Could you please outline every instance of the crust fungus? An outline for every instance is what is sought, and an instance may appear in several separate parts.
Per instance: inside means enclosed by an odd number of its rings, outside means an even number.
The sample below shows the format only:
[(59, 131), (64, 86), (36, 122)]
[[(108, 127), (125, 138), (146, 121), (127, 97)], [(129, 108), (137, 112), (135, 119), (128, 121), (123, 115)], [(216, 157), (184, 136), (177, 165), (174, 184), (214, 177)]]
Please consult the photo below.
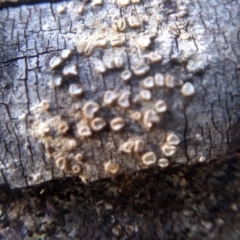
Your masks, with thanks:
[(96, 41), (96, 46), (97, 46), (101, 48), (102, 48), (106, 47), (107, 43), (107, 40), (103, 37), (98, 37)]
[(156, 63), (161, 61), (162, 60), (162, 56), (159, 54), (155, 52), (151, 52), (147, 57), (152, 63)]
[(71, 169), (74, 175), (75, 174), (79, 174), (81, 170), (81, 167), (78, 165), (73, 165)]
[(166, 141), (168, 145), (178, 145), (180, 142), (180, 140), (178, 136), (174, 133), (169, 133), (167, 136)]
[(147, 165), (148, 166), (156, 163), (157, 159), (156, 154), (153, 152), (149, 152), (145, 153), (142, 157), (142, 160), (143, 164)]
[(146, 78), (142, 81), (142, 86), (147, 89), (150, 89), (154, 87), (155, 85), (154, 78), (151, 76), (150, 76)]
[(135, 121), (140, 121), (142, 118), (142, 113), (138, 111), (135, 111), (131, 113), (131, 118)]
[(82, 14), (84, 10), (84, 5), (80, 5), (77, 9), (77, 13), (80, 14)]
[(119, 165), (118, 163), (108, 162), (104, 164), (104, 168), (107, 173), (115, 174), (117, 173), (119, 169)]
[(63, 51), (62, 49), (61, 55), (62, 59), (68, 59), (70, 56), (72, 52), (70, 49), (64, 49)]
[(131, 3), (140, 3), (140, 0), (131, 0)]
[(67, 133), (69, 129), (69, 127), (67, 123), (68, 122), (63, 122), (65, 121), (61, 122), (58, 126), (58, 132), (59, 134), (63, 134), (63, 135)]
[(95, 48), (95, 47), (91, 42), (86, 40), (83, 40), (79, 42), (77, 46), (77, 52), (81, 54), (84, 54), (86, 56), (90, 56), (93, 52)]
[(130, 0), (117, 0), (118, 4), (120, 7), (127, 6), (130, 2)]
[(57, 67), (62, 63), (62, 59), (60, 57), (54, 56), (50, 61), (50, 63), (49, 64), (51, 69), (55, 69)]
[(69, 93), (71, 97), (77, 97), (81, 96), (83, 92), (83, 88), (78, 84), (71, 84), (69, 87)]
[(69, 139), (67, 142), (67, 146), (68, 150), (72, 150), (76, 148), (77, 147), (77, 143), (75, 139)]
[(141, 63), (137, 65), (133, 68), (133, 70), (134, 74), (138, 76), (140, 76), (145, 75), (148, 71), (149, 73), (150, 68), (149, 65), (148, 65), (145, 63)]
[(48, 124), (46, 123), (41, 123), (38, 128), (38, 134), (43, 137), (48, 135), (50, 132), (50, 128)]
[(162, 168), (166, 168), (169, 164), (169, 160), (165, 158), (160, 158), (158, 161), (158, 166)]
[(124, 120), (120, 117), (117, 117), (113, 119), (110, 121), (110, 126), (113, 131), (120, 131), (125, 125), (125, 124)]
[(182, 86), (181, 91), (182, 95), (187, 97), (190, 96), (194, 95), (195, 91), (194, 86), (189, 82), (186, 83)]
[(106, 68), (102, 61), (98, 61), (95, 66), (95, 70), (96, 72), (101, 74), (106, 72)]
[(81, 153), (77, 153), (74, 158), (77, 162), (81, 162), (83, 159), (83, 155)]
[(132, 74), (130, 70), (124, 70), (121, 74), (120, 76), (123, 81), (125, 82), (129, 81), (132, 76)]
[(116, 21), (114, 25), (116, 30), (120, 32), (122, 32), (126, 30), (126, 22), (124, 18), (121, 18), (117, 21)]
[(55, 163), (57, 168), (61, 169), (62, 170), (66, 170), (67, 168), (67, 162), (66, 158), (62, 157), (61, 157), (57, 159)]
[(127, 20), (128, 24), (131, 28), (137, 28), (141, 26), (141, 24), (139, 20), (134, 16), (130, 16)]
[(83, 113), (86, 118), (90, 119), (94, 118), (95, 114), (97, 113), (100, 108), (99, 104), (95, 103), (97, 102), (90, 101), (86, 103), (83, 107)]
[(136, 141), (135, 139), (133, 150), (135, 153), (140, 153), (144, 151), (145, 145), (145, 141), (141, 140), (142, 139), (137, 139)]
[(142, 100), (147, 100), (147, 101), (151, 100), (152, 96), (151, 92), (148, 90), (141, 90), (139, 94)]
[(47, 100), (43, 100), (40, 104), (40, 106), (43, 112), (45, 112), (49, 111), (50, 107), (50, 105), (48, 101)]
[(112, 90), (109, 90), (105, 92), (103, 99), (103, 104), (107, 106), (114, 104), (118, 98), (118, 96), (119, 96), (117, 92)]
[(62, 14), (64, 13), (66, 9), (65, 8), (65, 7), (61, 5), (62, 6), (58, 6), (57, 9), (57, 13)]
[(53, 76), (50, 83), (50, 87), (60, 87), (62, 85), (63, 81), (62, 77), (60, 76)]
[(162, 153), (166, 156), (171, 156), (175, 154), (177, 149), (176, 150), (176, 146), (174, 146), (170, 145), (166, 143), (162, 145), (161, 148)]
[(132, 153), (135, 142), (131, 140), (127, 140), (129, 141), (123, 143), (120, 147), (119, 149), (121, 152), (128, 153), (128, 154)]
[(155, 74), (154, 78), (156, 86), (161, 87), (163, 87), (165, 84), (164, 75), (160, 73), (156, 73), (158, 74)]
[(90, 125), (92, 130), (96, 131), (100, 131), (101, 130), (106, 126), (106, 122), (103, 118), (97, 117), (98, 118), (94, 118), (91, 122)]
[(93, 0), (92, 5), (93, 6), (97, 6), (102, 5), (103, 1), (102, 3), (102, 0)]
[(160, 120), (159, 116), (158, 116), (156, 111), (154, 110), (146, 110), (144, 113), (143, 119), (143, 123), (144, 127), (148, 129), (152, 128), (152, 127), (154, 123), (158, 123)]
[(123, 92), (119, 97), (117, 103), (119, 104), (117, 105), (123, 108), (129, 108), (130, 106), (130, 98), (129, 100), (130, 96), (130, 93), (126, 91), (127, 92)]
[(165, 101), (163, 100), (158, 100), (155, 104), (155, 109), (157, 113), (163, 113), (167, 111), (167, 105)]
[(122, 58), (120, 57), (115, 57), (114, 60), (114, 64), (116, 68), (122, 68), (124, 64), (124, 62)]
[(88, 137), (92, 135), (92, 133), (90, 127), (86, 125), (79, 125), (77, 128), (78, 135), (81, 137)]
[(174, 88), (175, 86), (175, 78), (171, 75), (167, 74), (166, 76), (165, 74), (165, 86), (169, 88)]
[(145, 35), (146, 36), (141, 36), (137, 39), (137, 43), (138, 45), (141, 49), (145, 49), (150, 46), (151, 42), (151, 41), (150, 37)]
[(113, 36), (110, 42), (112, 47), (118, 47), (124, 44), (125, 41), (122, 37), (118, 36)]
[(65, 66), (63, 70), (63, 75), (66, 76), (76, 76), (78, 73), (77, 66), (75, 64), (71, 64), (66, 66)]

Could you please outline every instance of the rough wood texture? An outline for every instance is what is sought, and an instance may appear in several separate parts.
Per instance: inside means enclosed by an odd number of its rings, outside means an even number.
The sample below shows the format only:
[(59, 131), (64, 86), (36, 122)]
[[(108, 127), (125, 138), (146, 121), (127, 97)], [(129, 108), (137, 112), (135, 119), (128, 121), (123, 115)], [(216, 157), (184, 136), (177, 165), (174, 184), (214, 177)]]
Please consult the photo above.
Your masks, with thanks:
[[(117, 2), (104, 0), (98, 7), (92, 1), (80, 2), (63, 2), (51, 4), (22, 5), (17, 7), (5, 7), (0, 10), (0, 76), (1, 82), (0, 103), (0, 127), (1, 135), (0, 150), (1, 170), (0, 183), (7, 183), (13, 188), (35, 185), (49, 180), (72, 176), (74, 171), (85, 181), (91, 181), (124, 173), (130, 173), (158, 165), (157, 159), (167, 158), (171, 166), (194, 164), (200, 161), (209, 161), (235, 152), (239, 147), (239, 52), (239, 30), (240, 24), (239, 1), (142, 1), (138, 4), (130, 4), (121, 8)], [(88, 137), (81, 137), (81, 127), (89, 127), (91, 121), (84, 116), (83, 106), (89, 101), (95, 101), (101, 108), (96, 114), (107, 122), (107, 126), (99, 132), (94, 132)], [(151, 79), (146, 83), (142, 82), (146, 77), (155, 75), (160, 72), (165, 75), (165, 86), (155, 86), (150, 89), (152, 96), (151, 100), (145, 101), (139, 98), (139, 91), (151, 83)], [(145, 116), (149, 109), (154, 109), (155, 102), (161, 99), (167, 103), (168, 111), (160, 114), (151, 113), (150, 120), (146, 116), (136, 124), (132, 119), (132, 111), (139, 111)], [(107, 90), (114, 90), (119, 94), (131, 93), (124, 101), (110, 107), (103, 104), (103, 96)], [(130, 154), (121, 152), (124, 142), (131, 140), (135, 143), (136, 139), (145, 141), (144, 152)], [(61, 63), (51, 70), (49, 64), (52, 58), (60, 55), (64, 49), (72, 49), (72, 55), (65, 60), (60, 59)], [(80, 84), (85, 94), (78, 98), (69, 97), (69, 86), (74, 83)], [(114, 132), (110, 126), (110, 120), (119, 116), (124, 120), (125, 126), (120, 132)], [(130, 69), (133, 75), (129, 82), (122, 82), (120, 75), (124, 69)], [(181, 141), (178, 145), (167, 143), (170, 132), (176, 134)], [(69, 76), (64, 68), (70, 64), (76, 64), (77, 75)], [(52, 78), (64, 74), (63, 83), (60, 87), (53, 87)], [(189, 88), (181, 90), (185, 82), (191, 82), (196, 92), (191, 96), (183, 96), (191, 92)], [(107, 46), (102, 48), (96, 47), (98, 37), (108, 40)], [(122, 22), (116, 31), (115, 21), (119, 24), (119, 18), (125, 19), (127, 23), (126, 30)], [(147, 64), (143, 75), (136, 67), (139, 63)], [(78, 153), (83, 154), (83, 161), (79, 163), (75, 158)], [(163, 60), (155, 62), (153, 53), (161, 56)], [(154, 151), (155, 156), (144, 158), (144, 154)], [(43, 101), (49, 101), (50, 109), (44, 109)], [(62, 129), (61, 124), (67, 124), (66, 134)], [(174, 77), (174, 87), (171, 86), (171, 79), (170, 75)], [(132, 17), (136, 17), (138, 22), (134, 23)], [(117, 36), (123, 39), (112, 40)], [(129, 97), (130, 106), (125, 108), (128, 104)], [(85, 7), (81, 13), (81, 6)]]

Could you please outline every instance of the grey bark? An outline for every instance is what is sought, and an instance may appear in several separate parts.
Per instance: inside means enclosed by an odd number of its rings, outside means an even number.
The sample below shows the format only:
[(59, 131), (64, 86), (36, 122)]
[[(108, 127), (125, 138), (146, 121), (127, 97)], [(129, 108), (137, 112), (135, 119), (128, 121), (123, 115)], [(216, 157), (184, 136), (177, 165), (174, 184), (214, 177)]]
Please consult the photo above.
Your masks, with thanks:
[[(82, 15), (75, 12), (82, 2), (65, 2), (50, 4), (23, 5), (16, 7), (5, 7), (0, 10), (1, 42), (0, 58), (1, 62), (1, 94), (0, 98), (1, 138), (0, 148), (1, 152), (1, 183), (7, 183), (13, 188), (35, 185), (46, 181), (72, 176), (71, 167), (74, 163), (73, 156), (79, 152), (83, 153), (80, 177), (84, 180), (89, 181), (114, 176), (106, 171), (106, 162), (115, 162), (119, 167), (118, 174), (127, 174), (148, 168), (142, 161), (142, 154), (152, 151), (157, 155), (157, 159), (165, 157), (159, 145), (164, 145), (168, 132), (174, 132), (181, 139), (175, 154), (168, 158), (171, 166), (194, 164), (203, 160), (208, 161), (234, 154), (239, 147), (239, 122), (238, 118), (239, 94), (239, 3), (235, 1), (182, 1), (176, 2), (166, 1), (162, 3), (147, 1), (123, 7), (105, 0), (101, 6), (93, 6), (92, 2), (86, 1)], [(97, 115), (103, 117), (108, 123), (113, 117), (120, 116), (125, 120), (125, 129), (115, 134), (109, 126), (99, 133), (94, 133), (91, 137), (82, 139), (77, 136), (77, 125), (82, 118), (82, 107), (87, 101), (95, 101), (102, 107)], [(148, 76), (153, 76), (157, 73), (170, 74), (175, 77), (175, 87), (171, 89), (164, 87), (151, 90), (153, 98), (150, 102), (141, 101), (134, 103), (140, 88), (141, 81)], [(133, 122), (130, 117), (132, 110), (144, 111), (153, 108), (154, 102), (159, 99), (165, 100), (169, 110), (161, 116), (161, 121), (147, 131), (141, 124)], [(109, 42), (106, 48), (96, 48), (91, 56), (77, 53), (76, 46), (86, 37), (87, 42), (94, 41), (99, 35), (103, 36), (110, 42), (115, 35), (124, 36), (125, 42), (121, 47), (112, 47)], [(105, 90), (130, 91), (131, 107), (127, 110), (116, 107), (106, 107), (101, 103)], [(137, 137), (145, 141), (146, 145), (144, 153), (130, 155), (119, 152), (120, 145), (129, 139)], [(78, 75), (73, 77), (65, 77), (63, 85), (59, 88), (49, 88), (50, 79), (57, 74), (62, 74), (63, 68), (68, 64), (77, 64)], [(146, 62), (150, 67), (150, 71), (143, 76), (133, 76), (129, 83), (123, 83), (119, 77), (123, 69), (134, 69), (139, 62)], [(127, 28), (124, 32), (117, 33), (113, 28), (113, 22), (121, 16), (127, 19), (133, 15), (142, 23), (138, 29)], [(102, 74), (96, 73), (95, 68), (101, 59), (104, 63), (119, 55), (124, 61), (124, 68), (109, 70)], [(73, 49), (72, 56), (54, 70), (50, 70), (49, 63), (53, 56), (60, 56), (63, 49)], [(84, 96), (79, 99), (72, 99), (68, 93), (70, 83), (80, 83), (84, 90)], [(151, 46), (144, 50), (138, 48), (136, 39), (144, 34), (151, 37)], [(196, 93), (191, 97), (182, 97), (181, 88), (185, 82), (192, 82)], [(66, 121), (70, 129), (66, 136), (59, 135), (56, 130), (60, 120)], [(39, 137), (39, 127), (42, 122), (47, 122), (51, 129), (50, 136)], [(55, 161), (60, 157), (68, 158), (68, 166), (63, 171), (56, 168)], [(151, 63), (148, 56), (152, 51), (162, 55), (162, 63)], [(39, 105), (44, 100), (50, 101), (50, 112), (39, 112)], [(69, 150), (65, 142), (70, 139), (77, 141), (77, 148)]]

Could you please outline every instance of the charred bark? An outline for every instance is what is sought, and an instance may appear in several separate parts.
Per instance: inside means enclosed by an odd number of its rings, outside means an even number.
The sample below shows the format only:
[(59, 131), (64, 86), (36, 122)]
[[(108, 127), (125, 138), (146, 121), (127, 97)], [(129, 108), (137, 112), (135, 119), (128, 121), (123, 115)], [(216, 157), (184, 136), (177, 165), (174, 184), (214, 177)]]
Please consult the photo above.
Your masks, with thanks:
[[(226, 4), (222, 1), (214, 1), (144, 2), (122, 6), (120, 2), (105, 1), (101, 4), (86, 2), (63, 2), (51, 4), (22, 5), (17, 7), (6, 7), (1, 9), (1, 121), (1, 183), (7, 183), (13, 188), (33, 185), (50, 180), (62, 178), (66, 176), (79, 175), (83, 181), (92, 181), (120, 174), (128, 174), (157, 165), (164, 166), (175, 166), (207, 161), (232, 154), (238, 149), (239, 131), (238, 122), (239, 88), (239, 5), (235, 0)], [(108, 101), (114, 102), (114, 96), (105, 96), (108, 90), (114, 91), (119, 97), (111, 106)], [(127, 69), (131, 71), (132, 77), (128, 80), (120, 74)]]

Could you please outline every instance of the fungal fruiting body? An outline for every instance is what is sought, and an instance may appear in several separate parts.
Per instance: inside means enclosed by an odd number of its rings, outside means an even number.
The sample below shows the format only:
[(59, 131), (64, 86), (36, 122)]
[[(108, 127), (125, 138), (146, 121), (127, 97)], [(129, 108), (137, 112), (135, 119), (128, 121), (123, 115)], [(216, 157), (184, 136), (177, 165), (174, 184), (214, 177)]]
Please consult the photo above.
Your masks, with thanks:
[(120, 76), (123, 81), (125, 82), (129, 81), (132, 76), (132, 74), (130, 70), (124, 70), (121, 74)]
[(62, 59), (59, 57), (56, 56), (51, 59), (49, 64), (51, 69), (55, 69), (57, 67), (62, 63)]
[(125, 125), (125, 124), (124, 120), (120, 117), (117, 117), (113, 119), (110, 121), (110, 126), (113, 131), (120, 131)]
[(153, 152), (149, 152), (145, 153), (142, 157), (142, 160), (143, 164), (147, 165), (151, 165), (156, 163), (157, 159), (156, 154)]
[(90, 101), (86, 103), (83, 107), (83, 113), (86, 118), (91, 119), (92, 119), (100, 108), (99, 104), (95, 103), (97, 102)]
[(107, 173), (116, 174), (118, 172), (119, 168), (119, 164), (111, 162), (108, 162), (104, 164), (104, 168)]
[(188, 82), (186, 83), (182, 86), (181, 91), (182, 95), (188, 97), (194, 95), (195, 91), (194, 86), (190, 83)]
[(107, 106), (110, 105), (111, 105), (116, 102), (116, 99), (117, 101), (119, 95), (118, 94), (118, 93), (112, 90), (109, 90), (105, 92), (103, 99), (103, 104)]
[(141, 63), (137, 65), (133, 68), (133, 71), (136, 76), (140, 76), (145, 75), (148, 71), (149, 73), (150, 68), (149, 65), (148, 65), (145, 63)]
[(82, 95), (83, 93), (83, 88), (78, 84), (71, 84), (69, 87), (69, 93), (71, 97), (78, 97)]
[[(176, 105), (170, 98), (181, 85), (180, 93), (185, 97), (191, 96), (195, 93), (194, 82), (181, 83), (189, 78), (185, 78), (180, 69), (169, 63), (164, 46), (158, 47), (161, 37), (158, 33), (147, 26), (153, 20), (138, 9), (143, 6), (127, 6), (131, 3), (138, 4), (141, 0), (112, 0), (119, 5), (112, 8), (122, 7), (107, 21), (102, 21), (101, 17), (106, 16), (106, 8), (110, 1), (96, 0), (91, 0), (96, 16), (89, 18), (89, 1), (76, 5), (75, 16), (80, 20), (78, 25), (73, 28), (72, 35), (76, 28), (76, 33), (72, 40), (76, 48), (66, 41), (67, 48), (60, 51), (60, 56), (51, 57), (49, 62), (50, 78), (49, 85), (58, 95), (59, 104), (55, 104), (50, 96), (45, 99), (51, 99), (51, 109), (49, 103), (43, 101), (34, 112), (36, 118), (32, 126), (34, 134), (44, 144), (47, 155), (54, 159), (57, 167), (65, 172), (79, 176), (85, 181), (91, 181), (119, 173), (120, 165), (122, 174), (157, 165), (162, 168), (167, 167), (171, 161), (171, 157), (176, 154), (183, 137), (167, 128), (177, 125), (168, 123), (165, 118), (169, 119), (173, 116), (172, 112)], [(195, 55), (185, 64), (193, 70), (196, 61), (202, 66), (201, 57)], [(98, 152), (92, 154), (90, 149), (102, 145), (104, 152), (104, 156), (98, 156)], [(175, 17), (180, 18), (185, 16), (185, 13), (180, 13)], [(159, 141), (159, 148), (156, 152), (156, 141)], [(205, 161), (204, 157), (199, 156), (199, 161)], [(179, 132), (182, 128), (178, 127), (174, 129)], [(85, 7), (84, 16), (76, 15), (83, 13)], [(165, 71), (171, 67), (170, 73)], [(106, 161), (105, 156), (112, 160)], [(177, 75), (181, 80), (175, 80)], [(187, 100), (181, 97), (180, 101)], [(103, 8), (97, 6), (104, 4)], [(154, 135), (158, 140), (152, 139)], [(137, 9), (136, 13), (131, 9)], [(97, 11), (103, 11), (100, 15)], [(189, 101), (195, 98), (188, 98)]]
[(162, 168), (166, 168), (169, 164), (169, 160), (165, 158), (160, 158), (158, 161), (158, 166)]

